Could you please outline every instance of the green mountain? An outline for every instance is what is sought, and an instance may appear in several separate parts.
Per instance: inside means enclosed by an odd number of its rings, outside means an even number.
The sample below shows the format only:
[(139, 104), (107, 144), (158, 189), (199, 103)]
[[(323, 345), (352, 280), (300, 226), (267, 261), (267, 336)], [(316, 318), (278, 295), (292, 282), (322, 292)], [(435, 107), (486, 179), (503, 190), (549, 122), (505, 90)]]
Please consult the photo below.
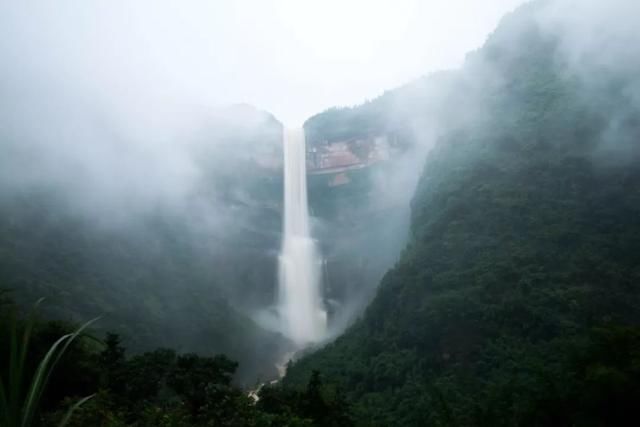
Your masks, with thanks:
[(361, 318), (342, 337), (291, 365), (283, 384), (293, 386), (305, 384), (314, 369), (341, 388), (352, 403), (361, 425), (400, 426), (474, 426), (625, 425), (640, 395), (640, 221), (639, 117), (637, 60), (605, 67), (595, 58), (604, 52), (588, 51), (576, 63), (561, 32), (549, 29), (541, 18), (550, 2), (533, 2), (506, 17), (480, 50), (469, 55), (461, 70), (429, 76), (360, 107), (326, 112), (313, 119), (314, 132), (324, 138), (346, 138), (393, 129), (404, 124), (413, 125), (412, 143), (429, 145), (429, 152), (411, 204), (410, 240), (397, 263), (384, 277), (374, 299)]

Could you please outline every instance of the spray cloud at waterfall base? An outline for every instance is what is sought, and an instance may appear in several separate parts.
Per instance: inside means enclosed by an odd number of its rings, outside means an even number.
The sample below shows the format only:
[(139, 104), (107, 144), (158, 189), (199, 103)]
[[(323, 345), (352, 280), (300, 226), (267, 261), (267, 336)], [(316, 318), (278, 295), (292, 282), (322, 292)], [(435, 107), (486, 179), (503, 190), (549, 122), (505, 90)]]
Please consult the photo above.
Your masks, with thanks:
[(283, 140), (284, 150), (284, 203), (282, 248), (279, 257), (279, 311), (282, 330), (284, 334), (300, 347), (322, 340), (326, 333), (327, 316), (323, 306), (320, 284), (321, 269), (315, 241), (310, 236), (307, 190), (305, 140), (304, 129), (285, 130)]

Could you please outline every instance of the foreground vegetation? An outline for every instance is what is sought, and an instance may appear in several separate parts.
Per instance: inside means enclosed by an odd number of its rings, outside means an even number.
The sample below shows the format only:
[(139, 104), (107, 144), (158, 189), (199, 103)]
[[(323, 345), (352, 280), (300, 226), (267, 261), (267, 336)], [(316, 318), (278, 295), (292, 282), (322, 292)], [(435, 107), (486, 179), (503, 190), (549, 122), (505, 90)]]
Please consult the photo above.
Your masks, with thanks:
[(307, 386), (300, 389), (284, 389), (277, 385), (261, 387), (257, 403), (246, 391), (232, 385), (237, 363), (222, 355), (204, 357), (193, 354), (179, 354), (167, 348), (127, 357), (118, 335), (108, 333), (104, 342), (82, 332), (87, 325), (77, 330), (71, 325), (62, 322), (38, 320), (31, 316), (24, 319), (16, 319), (12, 305), (5, 297), (0, 317), (0, 377), (3, 381), (0, 397), (0, 419), (6, 427), (57, 426), (85, 427), (90, 426), (117, 427), (123, 426), (150, 427), (164, 426), (179, 427), (205, 426), (352, 426), (348, 407), (337, 389), (323, 384), (319, 374), (315, 372)]

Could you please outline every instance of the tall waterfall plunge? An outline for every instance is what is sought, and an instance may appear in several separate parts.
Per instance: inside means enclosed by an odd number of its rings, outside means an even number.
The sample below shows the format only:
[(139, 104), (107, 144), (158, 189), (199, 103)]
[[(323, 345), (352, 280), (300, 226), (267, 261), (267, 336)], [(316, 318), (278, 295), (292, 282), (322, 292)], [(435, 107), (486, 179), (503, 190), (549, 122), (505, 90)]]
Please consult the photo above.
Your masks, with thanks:
[(320, 290), (320, 279), (321, 271), (315, 243), (310, 235), (307, 192), (305, 138), (303, 129), (285, 130), (283, 143), (284, 155), (284, 234), (279, 261), (279, 301), (284, 333), (299, 346), (319, 341), (325, 336), (327, 322)]

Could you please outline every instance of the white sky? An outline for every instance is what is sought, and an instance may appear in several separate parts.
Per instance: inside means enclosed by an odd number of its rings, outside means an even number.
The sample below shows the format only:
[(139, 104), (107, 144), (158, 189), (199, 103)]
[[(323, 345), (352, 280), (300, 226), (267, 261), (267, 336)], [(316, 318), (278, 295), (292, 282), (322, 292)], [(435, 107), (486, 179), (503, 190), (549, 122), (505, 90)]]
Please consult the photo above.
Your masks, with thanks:
[(299, 124), (311, 115), (334, 105), (354, 105), (429, 72), (458, 66), (467, 52), (480, 46), (504, 14), (525, 1), (521, 0), (232, 0), (225, 1), (205, 0), (79, 0), (15, 0), (0, 6), (0, 67), (14, 66), (16, 61), (32, 75), (50, 74), (79, 92), (90, 86), (119, 102), (135, 97), (144, 109), (144, 102), (190, 102), (205, 106), (245, 102), (269, 111), (290, 126)]

